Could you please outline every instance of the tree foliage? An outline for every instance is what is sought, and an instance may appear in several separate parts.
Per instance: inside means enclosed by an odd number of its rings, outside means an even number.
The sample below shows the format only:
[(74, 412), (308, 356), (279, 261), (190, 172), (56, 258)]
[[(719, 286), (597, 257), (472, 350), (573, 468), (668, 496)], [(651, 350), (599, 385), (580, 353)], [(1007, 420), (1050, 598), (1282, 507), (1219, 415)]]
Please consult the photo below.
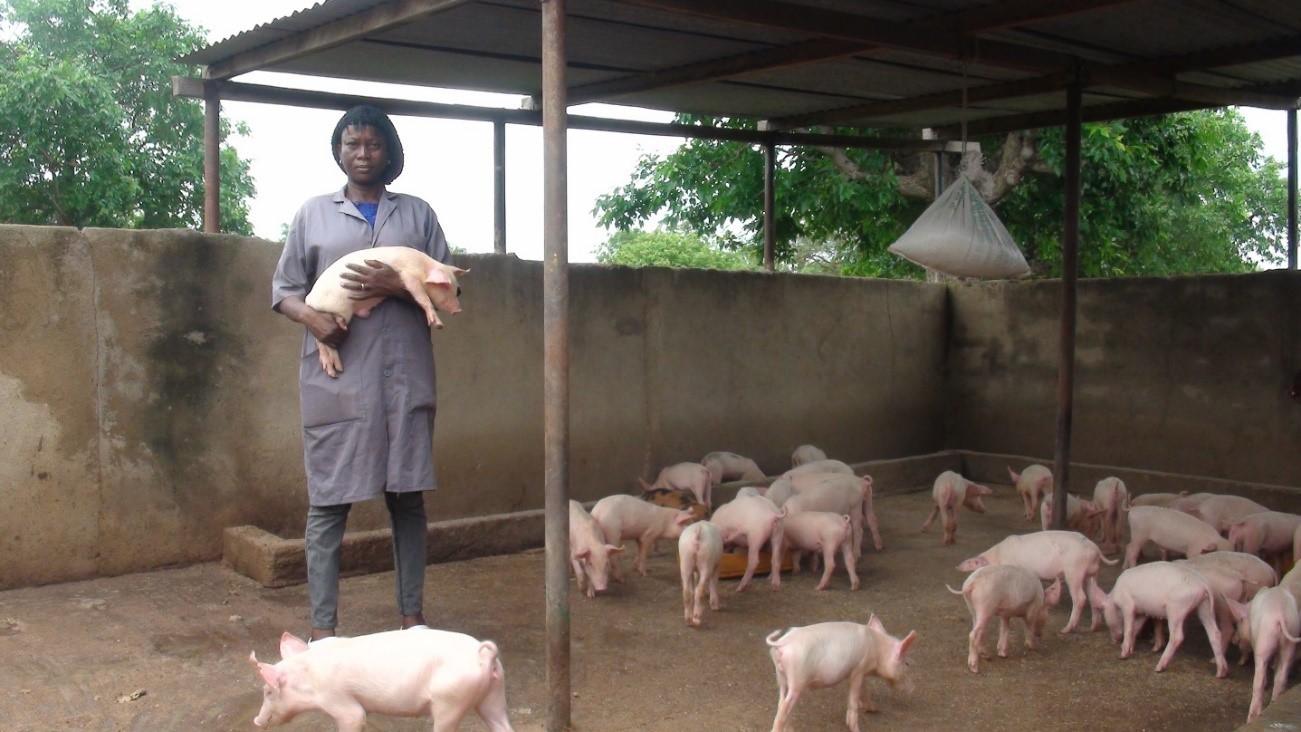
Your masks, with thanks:
[[(165, 7), (131, 13), (126, 0), (0, 0), (0, 16), (5, 32), (0, 37), (0, 222), (136, 228), (199, 228), (203, 210), (203, 108), (198, 101), (171, 96), (171, 76), (193, 72), (172, 60), (205, 44), (202, 34)], [(246, 161), (227, 145), (221, 152), (222, 231), (251, 234), (247, 204), (255, 189)]]
[[(1086, 125), (1083, 146), (1080, 270), (1083, 276), (1160, 275), (1205, 272), (1239, 272), (1282, 257), (1286, 192), (1279, 162), (1261, 156), (1259, 139), (1234, 110), (1213, 110)], [(924, 270), (886, 251), (928, 204), (915, 197), (919, 182), (931, 179), (935, 157), (875, 151), (803, 147), (779, 149), (776, 177), (776, 259), (791, 268), (835, 269), (845, 274), (893, 277), (922, 277)], [(627, 184), (598, 199), (595, 212), (602, 224), (623, 231), (636, 229), (655, 217), (728, 250), (762, 251), (762, 151), (753, 145), (693, 139), (668, 156), (644, 155)], [(1064, 157), (1063, 132), (1057, 128), (979, 140), (996, 170), (982, 171), (999, 216), (1020, 245), (1037, 276), (1060, 275)], [(753, 127), (753, 123), (682, 116), (679, 122)], [(866, 130), (838, 129), (840, 133), (876, 134)]]
[(598, 247), (596, 255), (598, 263), (631, 266), (654, 266), (738, 270), (755, 268), (742, 253), (720, 250), (711, 246), (694, 234), (663, 231), (619, 231)]

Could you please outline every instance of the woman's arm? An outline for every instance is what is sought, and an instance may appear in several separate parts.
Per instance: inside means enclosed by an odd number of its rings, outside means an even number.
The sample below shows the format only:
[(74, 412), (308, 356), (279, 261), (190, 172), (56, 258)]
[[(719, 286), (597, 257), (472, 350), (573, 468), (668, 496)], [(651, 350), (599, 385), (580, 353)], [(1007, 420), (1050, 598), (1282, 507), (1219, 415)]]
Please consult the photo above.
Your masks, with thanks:
[(305, 326), (319, 342), (337, 349), (341, 346), (348, 334), (345, 326), (340, 326), (332, 315), (317, 311), (306, 305), (303, 296), (292, 295), (279, 302), (275, 309), (291, 320)]

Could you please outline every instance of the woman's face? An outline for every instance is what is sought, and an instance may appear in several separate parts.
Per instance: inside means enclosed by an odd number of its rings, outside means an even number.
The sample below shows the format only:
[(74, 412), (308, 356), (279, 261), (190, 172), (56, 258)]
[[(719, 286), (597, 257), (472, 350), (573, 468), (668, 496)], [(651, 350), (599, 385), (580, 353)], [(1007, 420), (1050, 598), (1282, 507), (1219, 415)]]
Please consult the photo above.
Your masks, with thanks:
[(340, 139), (340, 161), (350, 182), (360, 185), (373, 185), (382, 184), (382, 177), (389, 161), (387, 142), (383, 134), (373, 126), (365, 125), (359, 127), (351, 126), (344, 129)]

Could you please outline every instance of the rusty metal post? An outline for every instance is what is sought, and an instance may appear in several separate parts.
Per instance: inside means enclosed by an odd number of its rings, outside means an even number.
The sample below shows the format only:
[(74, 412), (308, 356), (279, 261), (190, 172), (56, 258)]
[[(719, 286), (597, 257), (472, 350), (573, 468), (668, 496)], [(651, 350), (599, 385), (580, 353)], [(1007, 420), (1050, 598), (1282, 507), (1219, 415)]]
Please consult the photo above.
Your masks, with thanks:
[(506, 127), (504, 119), (497, 119), (493, 121), (494, 143), (494, 250), (495, 254), (506, 254), (506, 180), (505, 176), (506, 156)]
[(775, 227), (775, 144), (770, 140), (764, 143), (764, 182), (763, 205), (764, 257), (764, 270), (770, 273), (774, 271)]
[(220, 98), (217, 82), (204, 82), (204, 206), (203, 229), (205, 233), (218, 233), (220, 229)]
[(1062, 287), (1059, 346), (1058, 413), (1053, 479), (1054, 529), (1065, 529), (1067, 516), (1067, 489), (1069, 474), (1075, 358), (1079, 224), (1081, 180), (1082, 85), (1078, 79), (1067, 88), (1067, 118), (1065, 134), (1066, 154), (1064, 204), (1064, 227), (1062, 243)]
[(569, 346), (567, 225), (567, 49), (565, 0), (542, 0), (542, 58), (544, 173), (544, 460), (547, 665), (549, 695), (546, 726), (547, 732), (562, 732), (569, 728), (571, 695), (570, 660), (570, 618), (568, 596), (568, 552)]
[(1298, 130), (1297, 125), (1298, 119), (1297, 110), (1287, 110), (1288, 188), (1288, 221), (1287, 226), (1288, 268), (1295, 271), (1298, 267)]

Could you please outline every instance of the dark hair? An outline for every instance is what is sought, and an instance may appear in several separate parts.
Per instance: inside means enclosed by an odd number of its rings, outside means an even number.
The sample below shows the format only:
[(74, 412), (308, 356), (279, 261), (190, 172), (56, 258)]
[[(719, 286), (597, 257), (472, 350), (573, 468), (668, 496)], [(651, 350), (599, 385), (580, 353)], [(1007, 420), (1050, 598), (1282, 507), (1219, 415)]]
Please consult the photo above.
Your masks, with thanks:
[(383, 175), (383, 182), (388, 185), (401, 174), (404, 166), (404, 154), (401, 141), (389, 117), (378, 107), (371, 105), (361, 105), (352, 108), (345, 112), (336, 125), (331, 138), (331, 150), (336, 163), (343, 169), (340, 159), (340, 148), (342, 133), (347, 127), (372, 126), (385, 137), (388, 155), (388, 162)]

